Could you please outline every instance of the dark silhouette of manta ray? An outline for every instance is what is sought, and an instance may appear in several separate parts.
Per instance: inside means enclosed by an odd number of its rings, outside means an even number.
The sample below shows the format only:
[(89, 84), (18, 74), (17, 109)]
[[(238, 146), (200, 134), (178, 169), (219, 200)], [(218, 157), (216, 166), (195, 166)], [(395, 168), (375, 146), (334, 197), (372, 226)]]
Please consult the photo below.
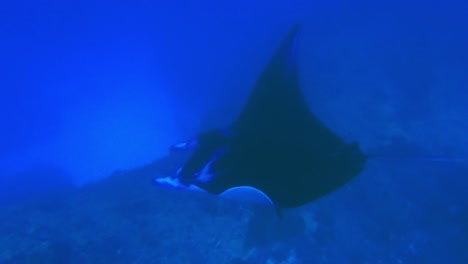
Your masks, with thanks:
[(214, 194), (219, 194), (240, 186), (249, 186), (261, 191), (279, 208), (293, 208), (306, 204), (332, 192), (350, 181), (363, 170), (367, 158), (356, 143), (347, 144), (324, 125), (309, 109), (301, 90), (298, 73), (297, 48), (299, 26), (295, 26), (291, 31), (277, 51), (258, 80), (243, 110), (233, 124), (228, 128), (208, 131), (199, 135), (196, 139), (172, 146), (178, 150), (192, 148), (194, 152), (190, 158), (172, 179), (182, 186), (195, 186)]

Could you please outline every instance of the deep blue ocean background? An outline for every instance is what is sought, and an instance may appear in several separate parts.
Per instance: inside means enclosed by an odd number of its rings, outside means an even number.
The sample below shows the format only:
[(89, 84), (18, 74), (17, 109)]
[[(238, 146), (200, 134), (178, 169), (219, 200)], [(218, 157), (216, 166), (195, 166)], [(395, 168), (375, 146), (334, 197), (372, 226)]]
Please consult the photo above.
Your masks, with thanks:
[[(181, 235), (166, 232), (173, 242), (172, 252), (185, 252), (192, 263), (217, 263), (208, 256), (218, 256), (230, 263), (468, 263), (468, 194), (468, 1), (453, 1), (302, 1), (212, 1), (149, 1), (145, 0), (123, 1), (42, 1), (18, 0), (1, 2), (0, 10), (0, 207), (12, 206), (50, 192), (68, 190), (104, 180), (117, 172), (142, 166), (167, 155), (170, 144), (189, 138), (209, 128), (226, 126), (236, 118), (263, 68), (291, 27), (297, 23), (301, 24), (300, 62), (301, 82), (311, 110), (331, 129), (346, 140), (360, 142), (365, 152), (387, 156), (370, 161), (365, 172), (350, 185), (298, 211), (304, 228), (291, 231), (294, 235), (272, 237), (251, 231), (263, 224), (249, 221), (247, 251), (229, 247), (232, 237), (219, 235), (226, 233), (226, 224), (205, 209), (195, 215), (206, 220), (197, 237), (190, 243)], [(198, 207), (178, 205), (178, 215), (167, 213), (168, 228), (187, 225), (187, 219)], [(186, 249), (202, 241), (213, 241), (224, 248), (193, 252)], [(136, 259), (131, 254), (121, 263), (179, 263), (165, 259)], [(26, 260), (0, 255), (0, 263), (20, 263)], [(175, 195), (164, 193), (168, 207)], [(166, 250), (156, 245), (151, 252)], [(115, 254), (106, 251), (101, 257)]]

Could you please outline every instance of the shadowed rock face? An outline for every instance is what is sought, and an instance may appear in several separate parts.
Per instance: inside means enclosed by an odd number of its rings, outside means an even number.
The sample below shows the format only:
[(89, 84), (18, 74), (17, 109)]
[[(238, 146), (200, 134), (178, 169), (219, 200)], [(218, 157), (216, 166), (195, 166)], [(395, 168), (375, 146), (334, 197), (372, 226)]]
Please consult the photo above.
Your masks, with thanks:
[(13, 175), (4, 176), (0, 178), (0, 203), (9, 202), (20, 200), (29, 199), (41, 195), (53, 192), (66, 191), (74, 188), (74, 184), (71, 177), (59, 168), (51, 166), (41, 166), (39, 167), (35, 167)]

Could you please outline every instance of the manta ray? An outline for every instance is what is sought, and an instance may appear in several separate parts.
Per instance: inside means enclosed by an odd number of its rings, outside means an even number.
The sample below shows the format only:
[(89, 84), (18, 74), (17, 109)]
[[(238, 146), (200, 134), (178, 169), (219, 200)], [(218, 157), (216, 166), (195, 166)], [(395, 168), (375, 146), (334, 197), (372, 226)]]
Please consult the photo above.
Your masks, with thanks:
[(349, 182), (363, 171), (367, 157), (361, 150), (357, 143), (347, 143), (328, 128), (311, 112), (301, 90), (298, 67), (298, 57), (299, 25), (296, 25), (285, 38), (258, 79), (243, 109), (237, 119), (229, 126), (204, 132), (192, 139), (172, 146), (172, 151), (194, 151), (187, 162), (173, 175), (153, 179), (157, 185), (169, 186), (182, 189), (201, 190), (217, 195), (229, 197), (240, 193), (244, 196), (254, 196), (258, 194), (279, 208), (295, 208), (309, 203), (331, 193)]

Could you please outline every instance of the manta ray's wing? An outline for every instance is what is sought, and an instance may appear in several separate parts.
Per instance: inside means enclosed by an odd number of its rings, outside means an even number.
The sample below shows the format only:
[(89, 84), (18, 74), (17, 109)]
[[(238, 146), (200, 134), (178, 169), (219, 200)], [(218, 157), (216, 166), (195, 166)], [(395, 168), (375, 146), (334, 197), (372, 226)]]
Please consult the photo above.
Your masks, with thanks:
[[(315, 149), (319, 154), (336, 149), (345, 143), (327, 128), (310, 111), (301, 89), (298, 68), (298, 56), (300, 28), (298, 24), (292, 29), (267, 65), (257, 82), (245, 106), (232, 128), (239, 136), (239, 140), (243, 142), (250, 140), (267, 139), (283, 140), (292, 143), (295, 139), (303, 141), (295, 144), (308, 144), (309, 148)], [(247, 135), (242, 139), (240, 135)], [(304, 138), (310, 138), (304, 142)]]

